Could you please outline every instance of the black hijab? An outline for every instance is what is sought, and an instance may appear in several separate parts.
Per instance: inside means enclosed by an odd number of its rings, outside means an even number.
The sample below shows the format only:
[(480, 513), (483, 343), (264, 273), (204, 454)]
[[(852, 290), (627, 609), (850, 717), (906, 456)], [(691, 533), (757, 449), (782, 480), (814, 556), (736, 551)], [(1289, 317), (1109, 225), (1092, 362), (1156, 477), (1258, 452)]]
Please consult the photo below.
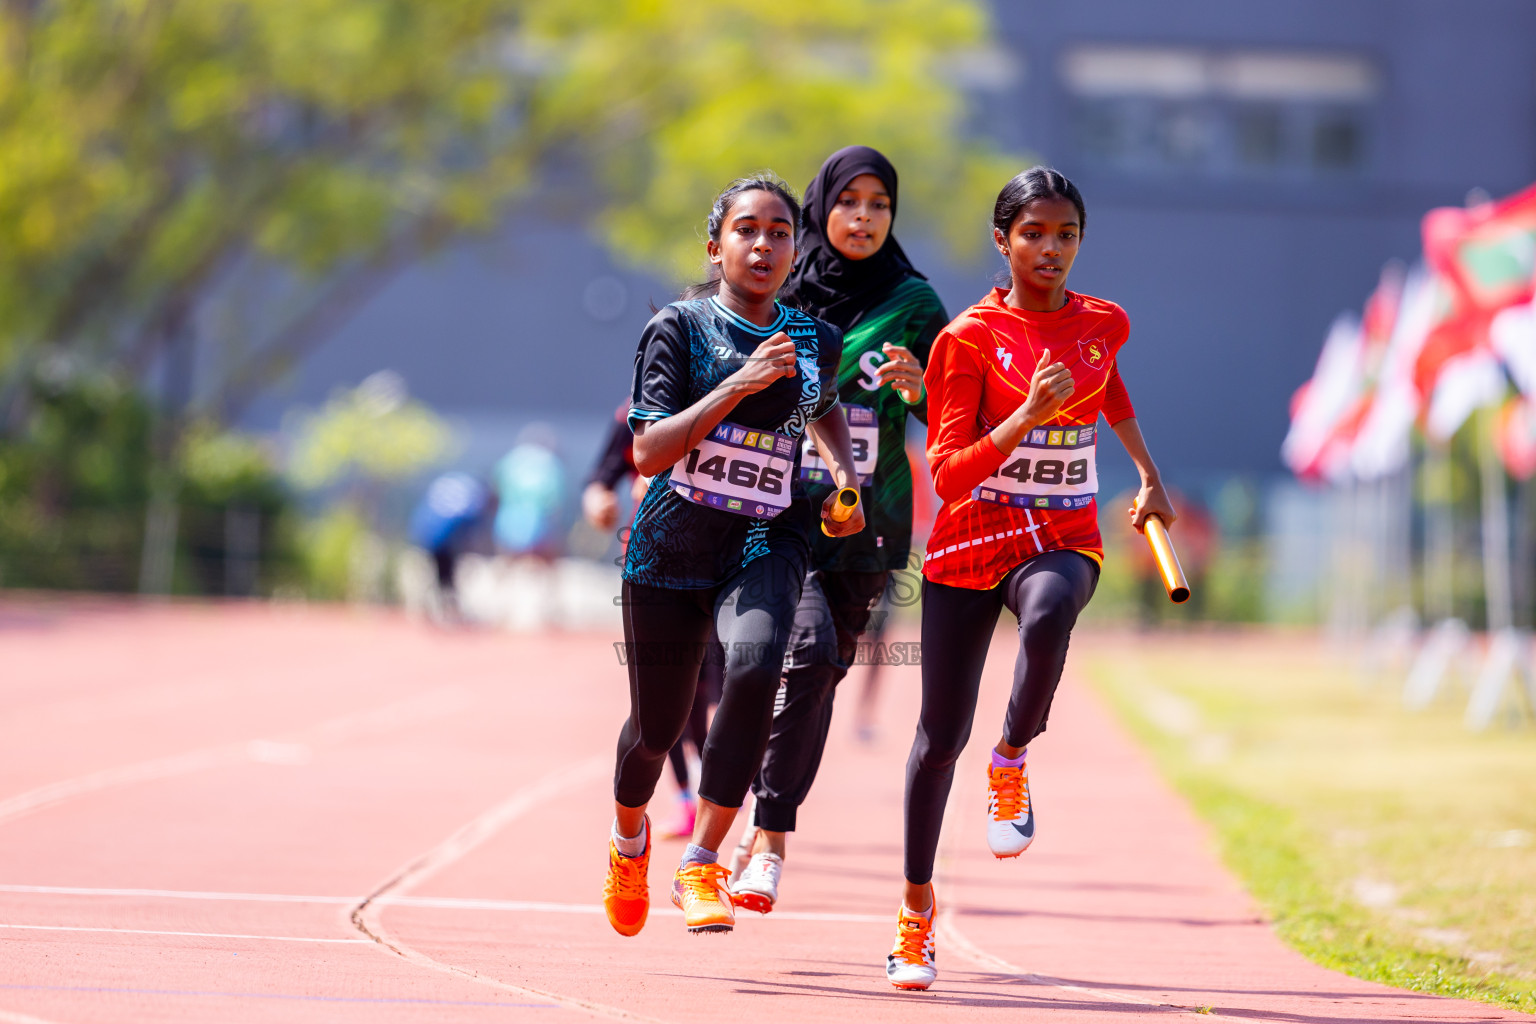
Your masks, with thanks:
[[(908, 276), (923, 277), (913, 266), (894, 235), (894, 220), (897, 207), (897, 174), (891, 163), (877, 150), (864, 146), (849, 146), (829, 155), (805, 193), (801, 253), (784, 288), (786, 302), (846, 330)], [(882, 180), (890, 197), (893, 229), (878, 252), (862, 260), (850, 260), (837, 251), (825, 236), (828, 217), (841, 192), (858, 176), (871, 173)]]

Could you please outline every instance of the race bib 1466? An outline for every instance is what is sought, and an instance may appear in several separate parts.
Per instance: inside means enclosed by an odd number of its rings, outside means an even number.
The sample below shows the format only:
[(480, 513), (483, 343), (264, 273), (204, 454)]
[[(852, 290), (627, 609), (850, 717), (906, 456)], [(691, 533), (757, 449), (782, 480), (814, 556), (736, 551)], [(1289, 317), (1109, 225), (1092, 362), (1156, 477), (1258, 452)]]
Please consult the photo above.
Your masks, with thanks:
[(671, 469), (670, 485), (679, 496), (697, 504), (755, 518), (772, 518), (784, 511), (790, 500), (790, 474), (793, 468), (796, 440), (789, 436), (723, 422)]
[[(842, 404), (842, 408), (848, 424), (856, 471), (861, 485), (868, 486), (872, 481), (879, 454), (879, 426), (874, 410), (860, 405)], [(805, 481), (830, 484), (834, 482), (830, 469), (820, 455), (808, 434), (803, 442), (800, 476)]]
[(1097, 490), (1095, 426), (1053, 426), (1031, 430), (998, 470), (973, 492), (974, 499), (1016, 507), (1043, 509), (1076, 509), (1092, 504)]

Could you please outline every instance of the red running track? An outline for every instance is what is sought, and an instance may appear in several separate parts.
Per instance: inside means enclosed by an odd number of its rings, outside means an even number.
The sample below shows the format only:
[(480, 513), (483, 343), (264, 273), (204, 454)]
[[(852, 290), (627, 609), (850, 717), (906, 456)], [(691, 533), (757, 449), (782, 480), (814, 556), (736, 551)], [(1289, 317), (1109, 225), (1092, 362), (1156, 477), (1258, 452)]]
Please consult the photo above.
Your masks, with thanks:
[[(982, 760), (1001, 710), (1011, 652), (997, 651), (985, 685), (976, 741), (962, 762), (940, 865), (939, 983), (928, 994), (896, 993), (883, 979), (899, 879), (902, 772), (916, 707), (916, 670), (889, 671), (880, 742), (858, 746), (841, 717), (788, 858), (779, 909), (764, 919), (747, 913), (731, 936), (690, 937), (664, 902), (637, 939), (614, 935), (600, 914), (612, 747), (625, 710), (625, 681), (608, 636), (439, 634), (392, 615), (243, 606), (21, 605), (0, 608), (0, 1024), (115, 1022), (457, 1022), (613, 1020), (700, 1022), (770, 1014), (779, 1021), (1110, 1021), (1210, 1007), (1219, 1018), (1316, 1024), (1349, 1021), (1529, 1019), (1485, 1006), (1383, 988), (1329, 972), (1284, 949), (1213, 856), (1206, 833), (1070, 672), (1031, 764), (1041, 838), (1020, 861), (993, 861), (981, 838)], [(653, 859), (652, 893), (663, 897), (681, 844), (661, 842)]]

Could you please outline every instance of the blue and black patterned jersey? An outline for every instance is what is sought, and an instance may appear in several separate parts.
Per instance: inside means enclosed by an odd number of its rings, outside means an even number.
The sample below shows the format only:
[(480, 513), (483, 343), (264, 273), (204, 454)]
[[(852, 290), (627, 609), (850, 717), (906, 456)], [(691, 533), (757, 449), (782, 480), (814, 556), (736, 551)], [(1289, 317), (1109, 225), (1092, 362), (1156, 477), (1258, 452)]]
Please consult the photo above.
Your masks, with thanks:
[[(656, 314), (644, 329), (636, 356), (629, 422), (661, 420), (683, 411), (706, 396), (745, 364), (746, 358), (766, 339), (782, 330), (795, 341), (799, 372), (741, 400), (725, 418), (731, 423), (799, 438), (810, 424), (837, 406), (837, 377), (843, 336), (837, 328), (800, 311), (779, 305), (774, 323), (762, 328), (735, 314), (714, 298), (673, 302)], [(785, 544), (808, 550), (808, 530), (815, 520), (795, 472), (789, 509), (771, 519), (758, 519), (689, 502), (669, 487), (670, 469), (655, 477), (635, 517), (622, 576), (631, 583), (677, 589), (711, 588), (725, 582), (743, 566)]]

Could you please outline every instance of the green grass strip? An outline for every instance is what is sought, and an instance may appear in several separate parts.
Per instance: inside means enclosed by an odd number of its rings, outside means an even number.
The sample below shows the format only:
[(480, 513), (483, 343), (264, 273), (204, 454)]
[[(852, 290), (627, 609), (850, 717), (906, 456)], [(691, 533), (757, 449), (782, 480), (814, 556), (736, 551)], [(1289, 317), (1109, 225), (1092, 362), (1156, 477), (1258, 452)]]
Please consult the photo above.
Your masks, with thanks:
[(1369, 909), (1342, 897), (1322, 876), (1323, 843), (1300, 823), (1292, 811), (1249, 795), (1222, 780), (1220, 766), (1198, 765), (1189, 754), (1189, 745), (1157, 729), (1147, 719), (1130, 688), (1135, 685), (1106, 658), (1094, 658), (1086, 665), (1087, 673), (1110, 702), (1121, 719), (1152, 754), (1162, 773), (1215, 831), (1223, 859), (1265, 911), (1283, 941), (1318, 964), (1358, 978), (1420, 992), (1480, 1001), (1520, 1012), (1536, 1013), (1536, 982), (1490, 971), (1466, 958), (1414, 946)]

